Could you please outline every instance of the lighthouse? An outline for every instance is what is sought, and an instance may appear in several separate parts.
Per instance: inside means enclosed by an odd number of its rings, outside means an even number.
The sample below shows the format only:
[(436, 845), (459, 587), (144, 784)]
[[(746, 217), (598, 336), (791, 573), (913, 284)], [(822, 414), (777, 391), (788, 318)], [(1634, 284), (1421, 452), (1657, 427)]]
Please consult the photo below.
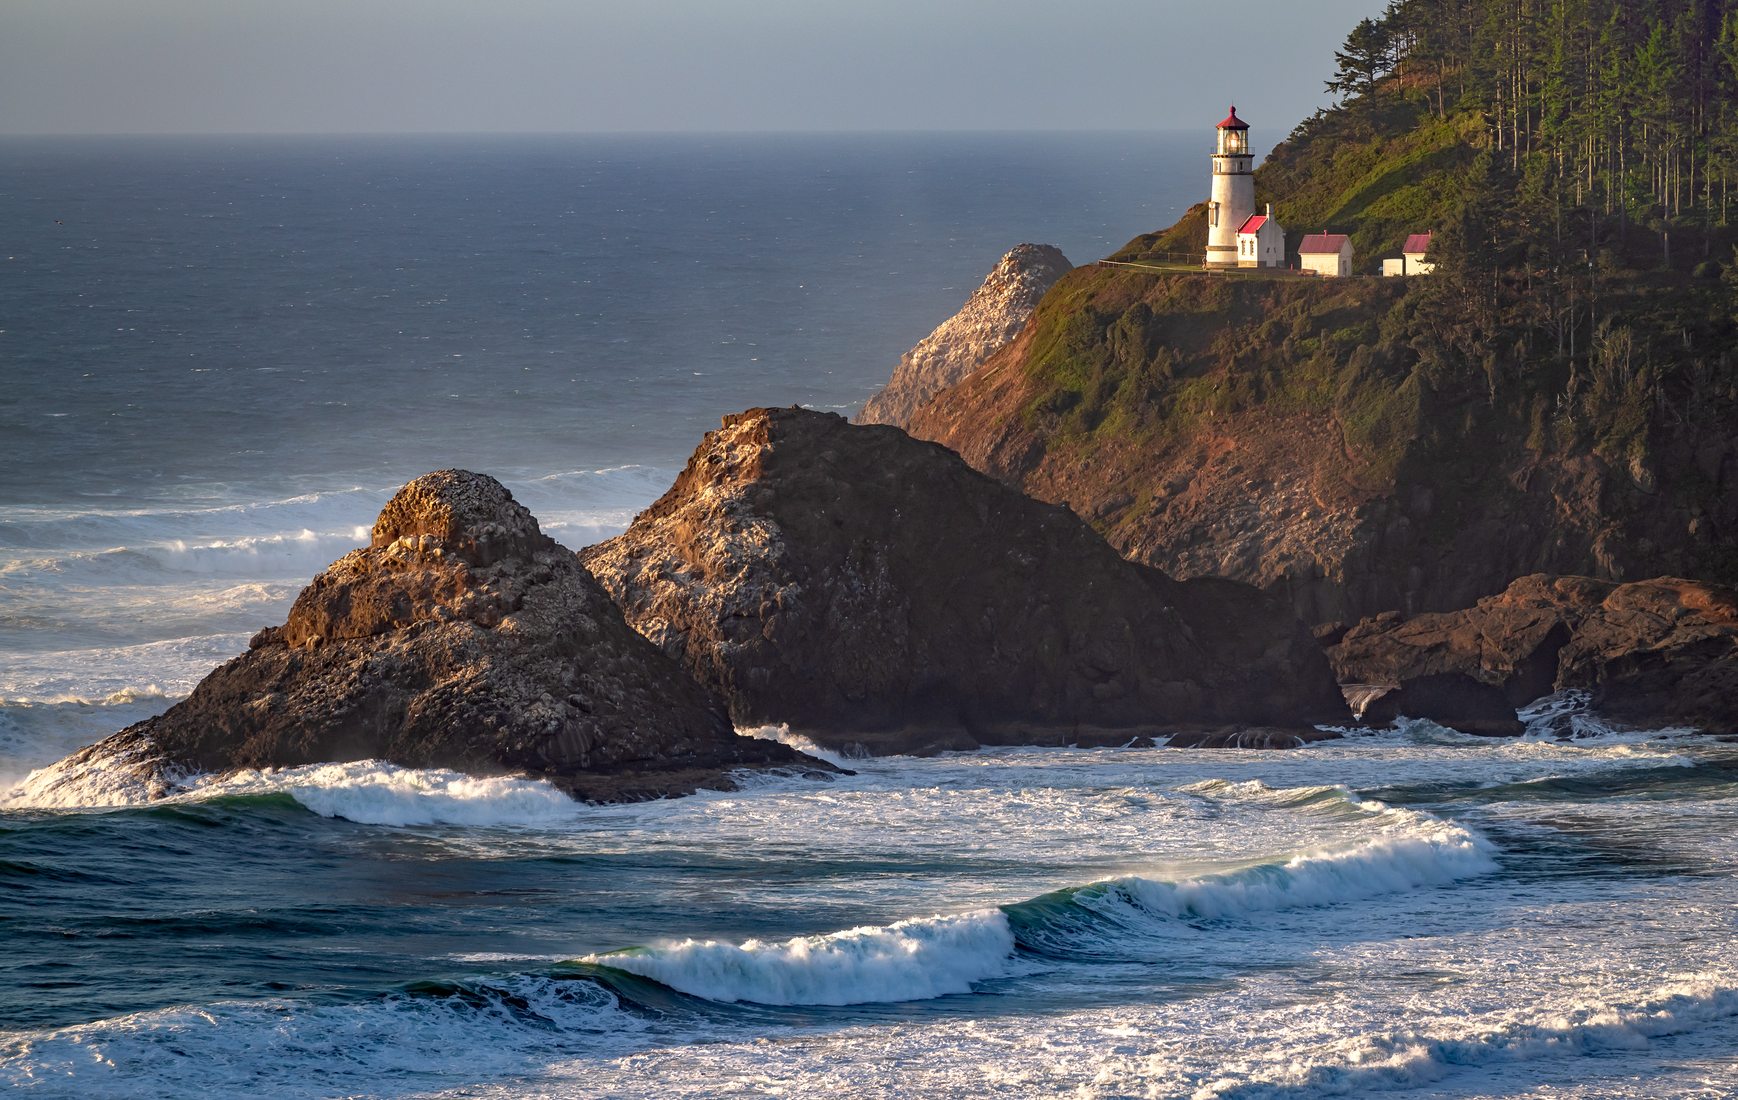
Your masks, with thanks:
[(1205, 262), (1210, 265), (1235, 265), (1239, 263), (1238, 232), (1256, 212), (1252, 161), (1248, 141), (1248, 125), (1239, 118), (1233, 105), (1228, 117), (1217, 126), (1217, 149), (1212, 159), (1213, 177), (1211, 196), (1208, 206), (1208, 239)]

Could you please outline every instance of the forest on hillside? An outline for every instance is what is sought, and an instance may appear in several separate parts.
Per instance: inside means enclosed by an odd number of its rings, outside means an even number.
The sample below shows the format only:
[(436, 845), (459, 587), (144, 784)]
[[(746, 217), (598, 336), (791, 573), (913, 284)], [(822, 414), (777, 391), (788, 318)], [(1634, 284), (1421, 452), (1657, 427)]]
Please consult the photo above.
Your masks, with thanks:
[(1418, 98), (1436, 119), (1475, 118), (1491, 165), (1526, 223), (1509, 227), (1511, 240), (1551, 238), (1585, 249), (1598, 249), (1609, 232), (1626, 248), (1638, 227), (1657, 244), (1659, 265), (1673, 267), (1674, 233), (1704, 260), (1724, 236), (1712, 230), (1729, 226), (1738, 174), (1738, 0), (1394, 0), (1380, 17), (1360, 22), (1336, 56), (1337, 70), (1327, 87), (1345, 97), (1353, 114), (1380, 110), (1384, 98)]

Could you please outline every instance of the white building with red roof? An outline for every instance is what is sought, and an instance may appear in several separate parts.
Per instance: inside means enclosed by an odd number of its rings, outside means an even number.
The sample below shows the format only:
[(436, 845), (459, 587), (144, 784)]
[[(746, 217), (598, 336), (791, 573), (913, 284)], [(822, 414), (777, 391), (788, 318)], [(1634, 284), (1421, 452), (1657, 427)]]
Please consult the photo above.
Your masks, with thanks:
[(1240, 263), (1238, 248), (1239, 229), (1256, 213), (1252, 155), (1248, 139), (1249, 126), (1239, 118), (1233, 105), (1227, 118), (1218, 125), (1216, 151), (1212, 158), (1213, 183), (1207, 213), (1208, 229), (1205, 262), (1209, 265), (1228, 266)]
[(1327, 277), (1345, 277), (1352, 273), (1353, 248), (1348, 234), (1316, 233), (1305, 237), (1299, 249), (1300, 266), (1304, 271)]
[(1424, 275), (1433, 273), (1436, 265), (1427, 259), (1431, 246), (1433, 233), (1427, 232), (1409, 236), (1402, 250), (1405, 263), (1404, 270), (1407, 275)]
[(1237, 235), (1237, 262), (1239, 267), (1283, 267), (1285, 263), (1285, 237), (1283, 229), (1272, 215), (1272, 209), (1269, 203), (1265, 213), (1251, 215), (1240, 228)]

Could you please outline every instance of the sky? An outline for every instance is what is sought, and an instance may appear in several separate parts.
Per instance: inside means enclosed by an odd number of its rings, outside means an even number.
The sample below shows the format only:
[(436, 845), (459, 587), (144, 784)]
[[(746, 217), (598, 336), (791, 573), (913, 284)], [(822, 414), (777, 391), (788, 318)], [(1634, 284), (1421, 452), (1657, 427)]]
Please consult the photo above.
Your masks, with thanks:
[(1327, 100), (1322, 89), (1337, 46), (1357, 20), (1382, 9), (1380, 0), (559, 0), (0, 0), (0, 133), (35, 134), (1179, 129), (1216, 124), (1230, 103), (1275, 141)]

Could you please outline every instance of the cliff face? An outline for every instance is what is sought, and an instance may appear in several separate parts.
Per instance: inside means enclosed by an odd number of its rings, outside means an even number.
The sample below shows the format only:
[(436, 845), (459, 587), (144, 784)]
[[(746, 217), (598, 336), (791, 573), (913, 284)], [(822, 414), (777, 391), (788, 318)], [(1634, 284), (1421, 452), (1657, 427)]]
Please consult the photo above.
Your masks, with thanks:
[(904, 427), (911, 414), (934, 394), (964, 378), (1017, 335), (1046, 291), (1072, 267), (1055, 246), (1022, 243), (1006, 253), (960, 310), (907, 352), (896, 366), (886, 387), (870, 399), (856, 418), (857, 423), (879, 423)]
[(1465, 675), (1502, 691), (1511, 705), (1520, 705), (1553, 691), (1577, 688), (1591, 693), (1593, 705), (1604, 715), (1650, 726), (1690, 723), (1723, 732), (1738, 730), (1738, 590), (1670, 577), (1619, 585), (1584, 577), (1522, 577), (1500, 594), (1458, 611), (1406, 617), (1387, 615), (1357, 624), (1329, 651), (1337, 673), (1345, 682), (1398, 683), (1442, 675)]
[(757, 409), (730, 418), (704, 439), (673, 487), (621, 536), (583, 552), (583, 560), (622, 606), (630, 623), (726, 697), (738, 724), (782, 722), (829, 743), (884, 749), (1065, 742), (1094, 727), (1151, 731), (1173, 722), (1310, 723), (1346, 713), (1318, 647), (1286, 608), (1246, 586), (1223, 581), (1181, 583), (1122, 558), (1070, 512), (1031, 500), (975, 472), (947, 451), (883, 426), (854, 426), (835, 416), (797, 409)]
[(483, 475), (448, 469), (415, 479), (388, 502), (373, 529), (371, 545), (340, 558), (300, 593), (284, 625), (259, 632), (247, 652), (211, 672), (186, 700), (57, 764), (70, 778), (84, 765), (128, 761), (147, 786), (183, 773), (370, 759), (487, 774), (522, 772), (550, 779), (578, 796), (609, 799), (683, 793), (702, 783), (723, 784), (728, 768), (800, 762), (825, 770), (781, 745), (736, 736), (719, 701), (626, 625), (613, 603), (568, 551), (541, 533), (535, 520), (499, 483)]
[(1127, 555), (1181, 578), (1220, 574), (1286, 597), (1306, 621), (1353, 620), (1394, 608), (1408, 613), (1462, 607), (1530, 572), (1577, 573), (1618, 581), (1670, 573), (1738, 580), (1738, 442), (1724, 413), (1738, 396), (1731, 377), (1704, 371), (1700, 395), (1645, 389), (1642, 370), (1572, 377), (1506, 352), (1472, 364), (1451, 349), (1455, 318), (1430, 280), (1243, 280), (1082, 268), (1057, 283), (1020, 337), (967, 379), (937, 395), (911, 418), (910, 431), (959, 451), (973, 466), (1040, 499), (1067, 503)]

